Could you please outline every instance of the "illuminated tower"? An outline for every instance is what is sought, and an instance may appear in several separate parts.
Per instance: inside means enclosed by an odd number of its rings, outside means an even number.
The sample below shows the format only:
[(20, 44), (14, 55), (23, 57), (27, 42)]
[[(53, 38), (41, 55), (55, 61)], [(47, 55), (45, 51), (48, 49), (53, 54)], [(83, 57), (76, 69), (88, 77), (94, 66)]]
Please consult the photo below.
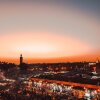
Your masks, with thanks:
[(21, 66), (23, 62), (23, 58), (21, 53), (20, 58), (20, 64)]

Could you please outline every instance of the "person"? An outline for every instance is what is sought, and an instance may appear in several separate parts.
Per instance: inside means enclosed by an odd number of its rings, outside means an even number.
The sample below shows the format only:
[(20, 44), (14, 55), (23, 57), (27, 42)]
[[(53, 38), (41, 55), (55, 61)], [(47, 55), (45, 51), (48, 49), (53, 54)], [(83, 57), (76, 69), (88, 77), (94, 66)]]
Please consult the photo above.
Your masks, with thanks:
[(84, 99), (88, 100), (92, 100), (91, 99), (90, 91), (88, 90), (86, 90), (84, 97)]

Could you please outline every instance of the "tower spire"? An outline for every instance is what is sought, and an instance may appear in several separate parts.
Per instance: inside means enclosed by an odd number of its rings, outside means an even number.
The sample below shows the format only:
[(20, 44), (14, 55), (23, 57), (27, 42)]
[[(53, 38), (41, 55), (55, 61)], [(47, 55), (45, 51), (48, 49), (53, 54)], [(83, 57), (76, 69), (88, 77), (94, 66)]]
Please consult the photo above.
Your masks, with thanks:
[(23, 62), (23, 58), (21, 53), (20, 55), (20, 64), (21, 66)]

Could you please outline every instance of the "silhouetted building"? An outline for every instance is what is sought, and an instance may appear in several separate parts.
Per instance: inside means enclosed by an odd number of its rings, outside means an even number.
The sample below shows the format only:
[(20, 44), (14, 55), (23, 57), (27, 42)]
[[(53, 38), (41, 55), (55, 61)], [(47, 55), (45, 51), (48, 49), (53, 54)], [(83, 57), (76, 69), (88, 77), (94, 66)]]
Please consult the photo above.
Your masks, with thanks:
[(21, 66), (23, 62), (23, 58), (21, 53), (20, 58), (20, 64)]
[(28, 66), (29, 65), (23, 62), (23, 57), (21, 53), (20, 58), (20, 65), (19, 65), (21, 70), (27, 70)]
[(100, 74), (100, 62), (99, 59), (96, 63), (96, 72)]

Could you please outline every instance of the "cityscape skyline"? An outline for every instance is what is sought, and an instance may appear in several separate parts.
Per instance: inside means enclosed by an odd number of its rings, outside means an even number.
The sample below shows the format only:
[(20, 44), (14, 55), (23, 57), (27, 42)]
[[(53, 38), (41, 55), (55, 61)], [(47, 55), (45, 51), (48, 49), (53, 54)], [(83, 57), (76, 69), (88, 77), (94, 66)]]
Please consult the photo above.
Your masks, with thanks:
[(0, 100), (100, 100), (100, 0), (0, 0)]
[[(74, 56), (70, 57), (66, 57), (52, 58), (31, 58), (33, 57), (29, 58), (25, 58), (24, 56), (24, 59), (23, 59), (25, 63), (29, 64), (34, 63), (65, 63), (72, 62), (70, 63), (74, 62), (72, 63), (77, 62), (96, 62), (100, 61), (100, 55), (96, 54), (94, 55), (90, 55), (76, 56), (72, 57)], [(0, 58), (0, 61), (3, 62), (7, 62), (12, 63), (19, 64), (19, 56), (16, 58)]]

